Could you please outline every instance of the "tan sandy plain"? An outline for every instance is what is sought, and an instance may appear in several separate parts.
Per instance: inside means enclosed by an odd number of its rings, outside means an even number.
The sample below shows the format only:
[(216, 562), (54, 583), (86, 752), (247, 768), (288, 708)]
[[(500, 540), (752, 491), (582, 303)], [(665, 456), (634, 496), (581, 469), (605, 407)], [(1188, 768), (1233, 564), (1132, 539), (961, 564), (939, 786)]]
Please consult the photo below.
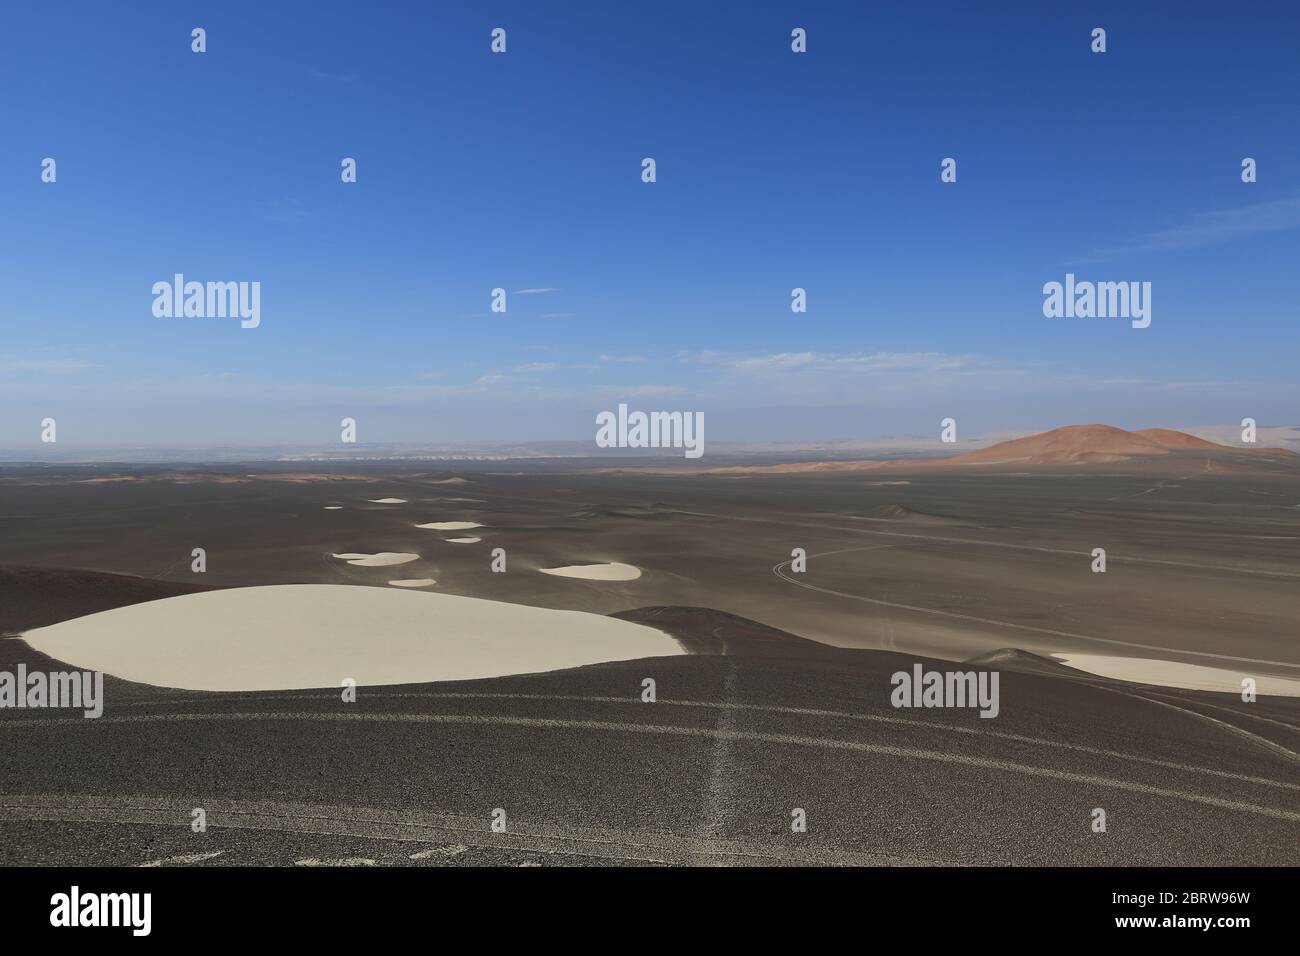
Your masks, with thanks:
[(416, 590), (340, 585), (277, 585), (199, 592), (105, 611), (27, 632), (23, 637), (33, 648), (71, 665), (153, 685), (207, 691), (339, 688), (346, 677), (363, 686), (471, 679), (540, 672), (604, 662), (684, 654), (682, 647), (667, 634), (646, 626), (581, 611), (554, 610)]

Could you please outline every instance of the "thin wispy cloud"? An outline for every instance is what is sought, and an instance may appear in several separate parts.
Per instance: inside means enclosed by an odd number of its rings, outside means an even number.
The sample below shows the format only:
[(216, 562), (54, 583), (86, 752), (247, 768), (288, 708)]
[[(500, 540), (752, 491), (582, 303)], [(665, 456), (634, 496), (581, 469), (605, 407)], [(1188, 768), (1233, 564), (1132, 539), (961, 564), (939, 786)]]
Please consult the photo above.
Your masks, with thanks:
[(263, 220), (285, 224), (297, 224), (309, 219), (310, 215), (306, 207), (299, 199), (278, 199), (267, 204), (262, 216)]
[(29, 372), (53, 374), (72, 374), (99, 367), (94, 363), (78, 359), (28, 359), (0, 358), (0, 372), (18, 373)]
[(1148, 388), (1160, 384), (1155, 380), (1115, 374), (1090, 374), (1064, 367), (1053, 361), (927, 351), (909, 352), (844, 352), (822, 351), (751, 353), (707, 352), (677, 354), (673, 362), (691, 378), (691, 392), (701, 399), (729, 405), (745, 403), (798, 406), (814, 404), (887, 404), (901, 407), (938, 399), (961, 403), (975, 396), (1006, 396), (1049, 393), (1092, 393), (1120, 388)]
[(516, 290), (511, 294), (520, 295), (524, 295), (550, 293), (562, 291), (561, 289), (552, 287), (535, 287)]
[(531, 362), (514, 367), (516, 373), (530, 373), (547, 372), (563, 370), (592, 370), (599, 369), (598, 365), (586, 363)]
[(612, 398), (652, 398), (665, 397), (688, 394), (691, 390), (679, 385), (642, 384), (625, 386), (603, 386), (595, 390), (597, 394)]
[(1300, 196), (1229, 209), (1195, 214), (1190, 222), (1182, 226), (1139, 235), (1117, 246), (1096, 250), (1079, 261), (1090, 262), (1106, 260), (1128, 255), (1206, 247), (1300, 228)]
[(683, 355), (682, 361), (714, 366), (738, 372), (763, 372), (789, 370), (832, 371), (911, 371), (934, 372), (978, 369), (985, 370), (1008, 365), (1000, 359), (970, 355), (923, 352), (830, 353), (809, 351), (760, 354), (705, 352)]

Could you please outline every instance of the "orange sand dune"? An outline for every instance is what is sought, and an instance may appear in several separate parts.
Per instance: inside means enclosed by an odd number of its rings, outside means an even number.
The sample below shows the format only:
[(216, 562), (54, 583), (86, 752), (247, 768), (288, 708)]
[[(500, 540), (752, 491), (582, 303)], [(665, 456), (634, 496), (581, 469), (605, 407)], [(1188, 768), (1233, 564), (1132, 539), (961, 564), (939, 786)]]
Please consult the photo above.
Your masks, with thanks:
[(950, 461), (955, 464), (1046, 464), (1118, 461), (1132, 457), (1168, 454), (1171, 447), (1152, 438), (1111, 426), (1094, 424), (1063, 427), (1039, 434), (1002, 442), (984, 449), (958, 456)]
[(1137, 430), (1133, 434), (1145, 437), (1169, 449), (1180, 450), (1223, 450), (1229, 447), (1176, 430), (1160, 428)]

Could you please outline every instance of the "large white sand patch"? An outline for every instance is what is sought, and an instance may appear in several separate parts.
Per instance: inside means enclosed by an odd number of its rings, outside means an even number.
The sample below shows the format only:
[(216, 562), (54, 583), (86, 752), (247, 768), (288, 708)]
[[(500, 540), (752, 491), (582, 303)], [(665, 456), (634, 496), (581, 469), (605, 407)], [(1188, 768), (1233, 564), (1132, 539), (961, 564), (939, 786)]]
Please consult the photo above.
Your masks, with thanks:
[(367, 499), (370, 503), (391, 504), (398, 504), (407, 503), (408, 500), (394, 497), (385, 497), (387, 498), (375, 499)]
[(68, 664), (158, 686), (214, 691), (338, 688), (346, 677), (362, 685), (404, 684), (534, 673), (603, 662), (684, 654), (682, 647), (665, 633), (646, 626), (586, 612), (546, 609), (417, 590), (339, 585), (277, 585), (199, 592), (105, 611), (27, 632), (23, 637), (35, 649)]
[(1069, 666), (1100, 676), (1138, 683), (1151, 684), (1168, 687), (1239, 694), (1243, 691), (1242, 679), (1249, 678), (1255, 680), (1258, 694), (1291, 697), (1300, 696), (1300, 681), (1223, 668), (1156, 659), (1067, 653), (1059, 653), (1051, 655)]
[(447, 521), (445, 522), (432, 522), (414, 525), (416, 527), (422, 529), (445, 531), (453, 531), (466, 530), (483, 527), (480, 523), (465, 521)]
[(642, 573), (639, 568), (625, 563), (612, 562), (599, 564), (565, 566), (547, 569), (538, 569), (543, 573), (556, 576), (605, 581), (626, 581), (638, 579)]

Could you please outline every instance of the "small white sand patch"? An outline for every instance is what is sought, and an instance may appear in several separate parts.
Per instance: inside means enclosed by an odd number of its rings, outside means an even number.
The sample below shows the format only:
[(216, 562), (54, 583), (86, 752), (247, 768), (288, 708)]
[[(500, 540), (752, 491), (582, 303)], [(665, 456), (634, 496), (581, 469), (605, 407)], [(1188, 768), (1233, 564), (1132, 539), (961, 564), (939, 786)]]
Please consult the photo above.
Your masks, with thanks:
[(348, 553), (332, 554), (334, 558), (347, 561), (349, 564), (366, 567), (380, 567), (403, 564), (419, 559), (419, 555), (414, 553), (381, 552), (376, 554), (356, 553)]
[(445, 531), (450, 531), (467, 530), (475, 528), (484, 527), (481, 524), (467, 521), (451, 521), (447, 522), (433, 522), (415, 525), (415, 527), (422, 529)]
[(370, 503), (391, 504), (396, 504), (407, 503), (406, 499), (391, 497), (386, 498), (376, 499), (367, 499)]
[(1069, 666), (1100, 676), (1133, 682), (1178, 688), (1241, 694), (1242, 680), (1248, 677), (1255, 680), (1258, 694), (1265, 695), (1295, 697), (1300, 696), (1300, 681), (1236, 671), (1229, 669), (1164, 660), (1100, 655), (1057, 653), (1052, 656)]
[(436, 857), (456, 857), (468, 851), (469, 847), (459, 844), (450, 844), (419, 851), (409, 854), (410, 860), (421, 860)]
[(136, 866), (145, 868), (184, 865), (191, 865), (224, 855), (224, 850), (213, 851), (173, 856), (141, 863)]
[(324, 506), (324, 510), (342, 510), (342, 506), (335, 505), (333, 506)]
[(538, 569), (543, 573), (556, 576), (606, 581), (628, 581), (638, 579), (642, 574), (641, 570), (634, 566), (622, 563), (611, 563), (567, 566), (548, 569)]
[(378, 862), (370, 858), (349, 857), (340, 859), (324, 860), (313, 858), (300, 859), (294, 862), (294, 866), (315, 867), (343, 867), (376, 866)]
[(466, 544), (479, 543), (482, 539), (478, 537), (459, 537), (455, 538), (443, 539), (449, 543)]
[(658, 629), (594, 613), (547, 609), (420, 590), (346, 585), (276, 585), (197, 592), (108, 610), (27, 632), (23, 637), (32, 648), (79, 669), (98, 670), (127, 680), (186, 690), (233, 691), (323, 688), (338, 689), (345, 677), (365, 686), (474, 679), (543, 672), (597, 663), (684, 654), (681, 644)]
[(407, 588), (416, 588), (432, 586), (436, 584), (436, 580), (429, 578), (421, 578), (419, 579), (405, 579), (391, 580), (387, 583), (391, 586)]

